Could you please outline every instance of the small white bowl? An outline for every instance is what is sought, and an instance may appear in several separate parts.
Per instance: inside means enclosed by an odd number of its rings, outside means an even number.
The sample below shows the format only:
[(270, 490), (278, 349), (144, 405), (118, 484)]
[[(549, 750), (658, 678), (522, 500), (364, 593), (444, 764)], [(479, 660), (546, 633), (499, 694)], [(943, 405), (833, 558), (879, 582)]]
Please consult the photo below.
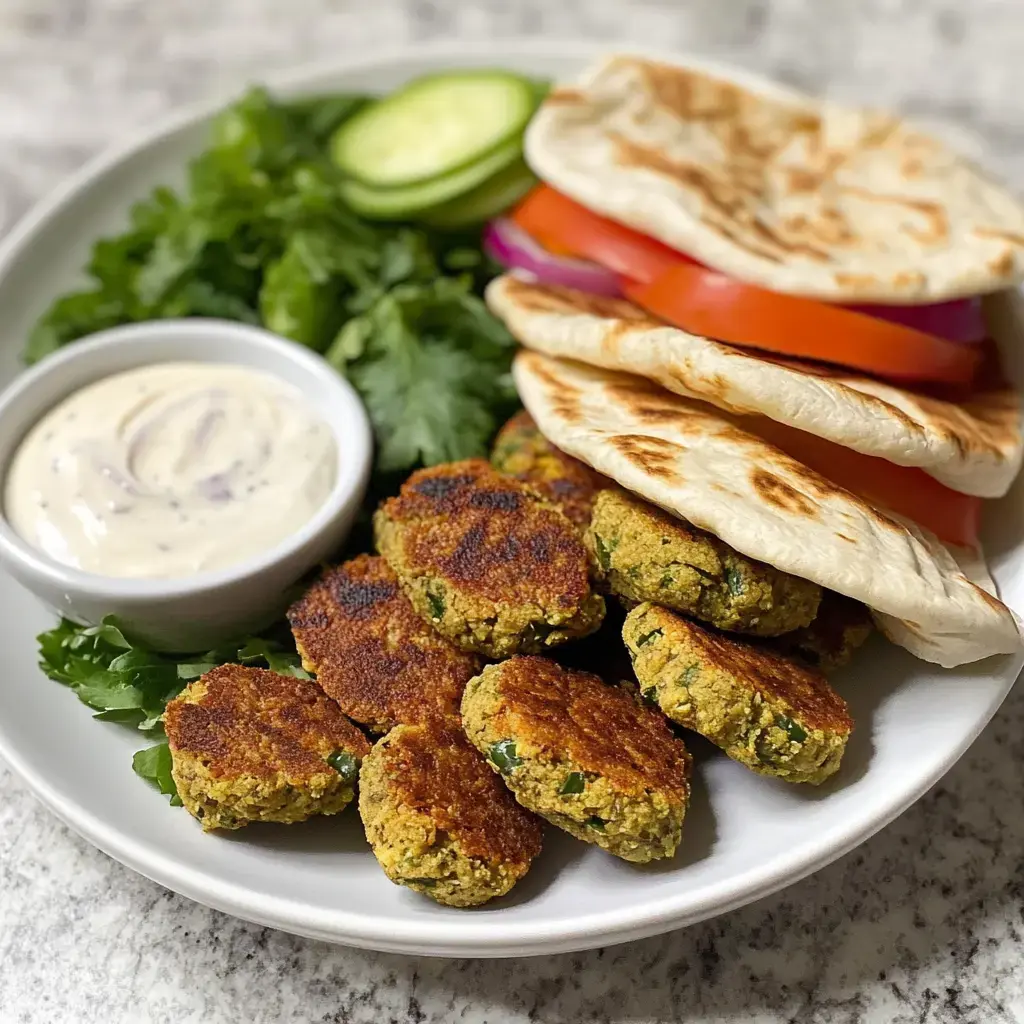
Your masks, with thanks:
[(58, 614), (79, 623), (96, 624), (106, 615), (114, 615), (131, 634), (159, 649), (173, 651), (201, 651), (268, 625), (283, 612), (290, 586), (312, 567), (339, 549), (349, 532), (367, 488), (372, 456), (372, 435), (365, 410), (354, 389), (319, 357), (299, 345), (255, 327), (216, 319), (158, 320), (104, 331), (60, 350), (20, 376), (0, 397), (0, 483), (25, 433), (53, 406), (87, 384), (125, 370), (167, 361), (187, 361), (244, 365), (271, 374), (301, 391), (308, 405), (330, 426), (337, 442), (338, 460), (335, 486), (322, 506), (303, 527), (273, 549), (224, 569), (171, 580), (128, 580), (87, 573), (58, 563), (24, 541), (0, 513), (0, 565)]

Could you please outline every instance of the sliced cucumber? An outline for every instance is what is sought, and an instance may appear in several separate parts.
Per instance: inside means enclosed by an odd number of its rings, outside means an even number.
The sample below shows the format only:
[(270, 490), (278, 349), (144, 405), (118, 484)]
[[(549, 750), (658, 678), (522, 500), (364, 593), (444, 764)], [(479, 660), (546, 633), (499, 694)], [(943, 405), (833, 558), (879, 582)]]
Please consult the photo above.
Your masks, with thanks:
[(429, 226), (445, 229), (455, 229), (484, 222), (501, 213), (516, 203), (537, 184), (537, 180), (521, 157), (506, 168), (470, 192), (426, 212), (418, 219)]
[(493, 71), (450, 72), (423, 77), (360, 111), (341, 126), (331, 140), (331, 157), (340, 170), (364, 185), (376, 189), (391, 189), (426, 183), (479, 160), (521, 133), (539, 101), (535, 82), (507, 72)]
[(406, 219), (465, 195), (512, 164), (521, 155), (521, 139), (517, 136), (480, 160), (442, 176), (420, 183), (399, 188), (383, 189), (373, 188), (353, 179), (343, 182), (341, 186), (342, 197), (354, 211), (370, 219), (385, 220)]

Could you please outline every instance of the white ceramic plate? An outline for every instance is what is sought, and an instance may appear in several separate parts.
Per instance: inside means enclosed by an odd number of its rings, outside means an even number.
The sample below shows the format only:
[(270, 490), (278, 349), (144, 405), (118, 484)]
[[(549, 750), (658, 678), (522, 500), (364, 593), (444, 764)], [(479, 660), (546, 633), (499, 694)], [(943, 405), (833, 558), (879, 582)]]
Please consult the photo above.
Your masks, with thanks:
[[(40, 675), (32, 637), (51, 622), (11, 580), (0, 577), (0, 648), (5, 656), (0, 688), (0, 753), (57, 815), (99, 848), (148, 877), (195, 900), (246, 919), (321, 939), (385, 950), (456, 956), (520, 955), (588, 948), (666, 931), (745, 904), (797, 880), (852, 849), (918, 799), (961, 756), (1001, 703), (1021, 668), (1021, 658), (998, 658), (964, 670), (943, 673), (878, 640), (837, 683), (858, 723), (839, 776), (823, 788), (796, 787), (759, 778), (695, 741), (696, 780), (681, 851), (670, 863), (640, 869), (548, 829), (543, 857), (508, 899), (475, 911), (448, 910), (388, 882), (366, 847), (356, 812), (295, 827), (253, 826), (232, 837), (206, 836), (182, 810), (173, 808), (132, 773), (129, 759), (143, 738), (116, 724), (95, 722), (69, 691)], [(184, 162), (203, 147), (207, 109), (181, 116), (129, 147), (89, 166), (19, 225), (0, 248), (0, 384), (12, 379), (25, 332), (53, 296), (73, 285), (94, 238), (121, 228), (128, 204), (158, 183), (182, 181)], [(571, 73), (594, 52), (590, 46), (520, 43), (475, 50), (431, 47), (334, 68), (316, 68), (270, 84), (284, 93), (391, 89), (409, 77), (446, 67), (494, 64), (552, 77)], [(988, 510), (988, 548), (994, 574), (1008, 603), (1024, 608), (1021, 487)]]

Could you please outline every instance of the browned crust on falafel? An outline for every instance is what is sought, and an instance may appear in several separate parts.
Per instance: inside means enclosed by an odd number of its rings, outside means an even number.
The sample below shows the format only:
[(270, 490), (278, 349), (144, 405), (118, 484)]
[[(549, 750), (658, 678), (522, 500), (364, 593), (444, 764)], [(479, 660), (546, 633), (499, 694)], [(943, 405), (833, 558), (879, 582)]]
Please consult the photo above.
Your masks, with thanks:
[(484, 459), (473, 459), (417, 471), (405, 482), (399, 496), (383, 502), (377, 517), (402, 526), (401, 557), (405, 568), (443, 578), (459, 590), (496, 603), (524, 602), (568, 610), (581, 604), (590, 595), (585, 551), (579, 537), (563, 515), (519, 482), (497, 473)]
[(362, 555), (327, 571), (288, 611), (289, 622), (305, 667), (316, 674), (318, 684), (351, 718), (377, 732), (386, 732), (398, 723), (412, 724), (439, 715), (457, 719), (459, 704), (466, 682), (480, 669), (479, 657), (462, 652), (423, 621), (400, 588), (396, 576), (382, 557)]
[(565, 516), (583, 530), (589, 525), (596, 493), (613, 484), (609, 479), (556, 447), (543, 436), (529, 412), (523, 409), (506, 422), (495, 439), (491, 460), (496, 469), (527, 484), (562, 511)]
[(605, 613), (604, 599), (590, 588), (584, 544), (573, 524), (529, 487), (496, 472), (485, 460), (473, 459), (418, 471), (407, 480), (398, 496), (383, 503), (373, 518), (377, 548), (388, 562), (417, 613), (460, 648), (494, 658), (548, 649), (597, 629)]
[(606, 684), (598, 675), (565, 668), (548, 658), (519, 655), (490, 670), (498, 673), (497, 692), (502, 702), (493, 726), (495, 732), (515, 737), (541, 750), (564, 751), (574, 768), (604, 777), (622, 793), (657, 790), (670, 799), (686, 802), (690, 759), (681, 741), (672, 732), (663, 714), (639, 704), (627, 690)]
[(164, 724), (172, 754), (187, 754), (202, 761), (214, 776), (226, 778), (246, 777), (257, 778), (283, 774), (296, 783), (324, 774), (326, 757), (341, 750), (360, 760), (371, 748), (362, 733), (344, 716), (339, 708), (312, 682), (249, 666), (222, 665), (208, 672), (167, 705)]
[(848, 734), (853, 729), (853, 722), (844, 699), (832, 688), (820, 672), (766, 646), (710, 630), (665, 609), (657, 609), (662, 628), (671, 627), (676, 637), (685, 636), (687, 652), (698, 660), (703, 670), (716, 671), (726, 674), (754, 693), (759, 693), (779, 704), (787, 707), (803, 726), (832, 734)]
[(493, 864), (498, 862), (513, 870), (518, 864), (523, 874), (541, 849), (542, 829), (539, 819), (519, 805), (465, 736), (458, 725), (437, 719), (412, 726), (400, 726), (374, 747), (372, 757), (381, 761), (388, 784), (388, 796), (395, 804), (405, 806), (429, 818), (435, 828), (452, 839), (462, 855)]

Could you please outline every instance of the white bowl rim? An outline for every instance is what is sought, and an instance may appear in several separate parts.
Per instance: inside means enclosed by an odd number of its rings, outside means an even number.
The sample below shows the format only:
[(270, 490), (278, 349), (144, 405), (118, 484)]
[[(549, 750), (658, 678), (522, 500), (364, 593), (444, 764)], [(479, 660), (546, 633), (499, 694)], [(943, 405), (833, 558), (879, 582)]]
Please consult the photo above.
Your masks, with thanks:
[[(527, 946), (531, 955), (590, 948), (645, 937), (701, 921), (755, 901), (796, 882), (841, 857), (887, 825), (923, 796), (968, 749), (1003, 702), (1024, 662), (1019, 654), (1002, 690), (985, 717), (941, 763), (897, 802), (837, 840), (832, 830), (826, 830), (812, 843), (801, 845), (799, 856), (775, 863), (770, 870), (709, 886), (697, 899), (687, 891), (667, 900), (655, 913), (646, 908), (643, 915), (619, 910), (580, 915), (571, 925), (517, 922), (514, 940), (504, 935), (500, 922), (465, 913), (450, 922), (434, 918), (381, 927), (363, 914), (300, 909), (291, 899), (253, 896), (243, 885), (210, 881), (199, 869), (159, 852), (148, 851), (134, 836), (109, 828), (100, 817), (63, 797), (47, 778), (35, 772), (10, 748), (0, 752), (40, 798), (61, 820), (110, 856), (152, 880), (200, 902), (253, 922), (312, 937), (376, 950), (458, 957), (519, 956)], [(298, 92), (331, 74), (371, 70), (385, 64), (463, 56), (468, 48), (478, 58), (507, 62), (522, 57), (545, 55), (552, 59), (587, 60), (608, 52), (632, 52), (667, 61), (688, 63), (739, 77), (736, 68), (684, 52), (625, 41), (619, 44), (593, 40), (515, 37), (498, 41), (478, 40), (457, 45), (441, 40), (381, 49), (371, 56), (315, 61), (261, 78), (269, 91)], [(0, 276), (33, 234), (75, 200), (78, 192), (94, 179), (173, 132), (214, 114), (239, 91), (235, 89), (212, 100), (189, 105), (91, 160), (26, 213), (0, 243)], [(753, 81), (765, 81), (753, 73), (744, 76)]]
[[(210, 342), (210, 358), (202, 361), (247, 366), (251, 364), (226, 357), (217, 359), (218, 343), (229, 340), (243, 340), (248, 349), (269, 353), (276, 361), (287, 361), (324, 383), (335, 394), (337, 415), (346, 420), (347, 428), (344, 440), (331, 428), (338, 451), (338, 471), (333, 487), (323, 503), (303, 526), (267, 550), (226, 567), (180, 577), (145, 579), (113, 577), (84, 571), (58, 562), (23, 539), (8, 522), (5, 511), (0, 506), (0, 561), (16, 564), (26, 576), (100, 600), (160, 600), (188, 597), (257, 578), (296, 553), (327, 529), (339, 513), (362, 494), (373, 451), (372, 437), (364, 405), (351, 384), (334, 371), (321, 357), (294, 342), (257, 326), (215, 318), (184, 318), (147, 321), (125, 325), (94, 333), (49, 355), (19, 375), (0, 395), (0, 431), (11, 406), (51, 377), (58, 376), (73, 364), (88, 364), (112, 349), (120, 349), (126, 361), (134, 350), (151, 343), (177, 339), (204, 339)], [(260, 366), (261, 372), (276, 378), (274, 369)], [(0, 254), (0, 274), (4, 262)]]

